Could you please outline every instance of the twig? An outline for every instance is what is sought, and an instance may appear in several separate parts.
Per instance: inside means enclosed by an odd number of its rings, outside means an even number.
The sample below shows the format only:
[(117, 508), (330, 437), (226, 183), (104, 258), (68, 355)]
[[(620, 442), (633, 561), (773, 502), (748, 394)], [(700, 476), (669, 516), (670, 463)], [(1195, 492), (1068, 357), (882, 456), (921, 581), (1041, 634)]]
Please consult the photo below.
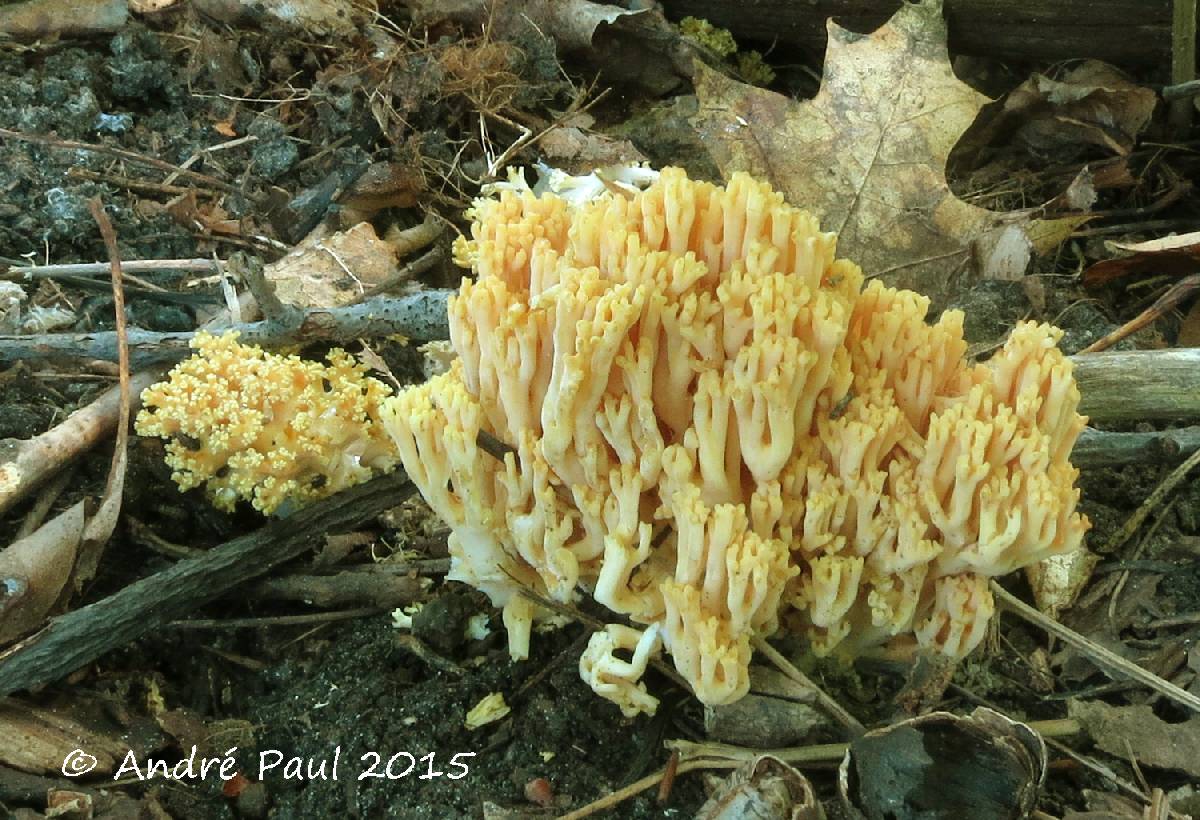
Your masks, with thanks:
[(1080, 353), (1094, 353), (1103, 351), (1166, 314), (1192, 295), (1200, 286), (1200, 274), (1193, 274), (1182, 279), (1174, 284), (1148, 308), (1120, 327), (1084, 348)]
[[(799, 765), (835, 762), (842, 759), (851, 746), (847, 743), (814, 744), (803, 746), (768, 749), (745, 747), (728, 744), (709, 742), (697, 742), (679, 739), (665, 741), (666, 748), (679, 752), (682, 760), (686, 762), (701, 758), (726, 760), (741, 763), (763, 755), (770, 755), (787, 763)], [(1074, 719), (1067, 718), (1025, 722), (1027, 726), (1045, 738), (1070, 736), (1078, 734), (1082, 731), (1081, 723)]]
[(1098, 467), (1119, 466), (1140, 463), (1173, 463), (1183, 459), (1200, 449), (1200, 425), (1145, 433), (1100, 431), (1089, 427), (1084, 430), (1071, 453), (1071, 463), (1083, 469)]
[(368, 300), (382, 295), (402, 284), (429, 270), (443, 261), (444, 255), (440, 249), (434, 248), (401, 268), (392, 275), (370, 287), (349, 304), (359, 304)]
[[(1196, 53), (1197, 7), (1196, 0), (1173, 0), (1172, 35), (1172, 83), (1177, 85), (1196, 80)], [(1169, 117), (1172, 126), (1181, 133), (1190, 127), (1192, 120), (1192, 100), (1183, 98), (1171, 101)]]
[[(1110, 626), (1114, 627), (1114, 634), (1120, 630), (1116, 628), (1116, 614), (1120, 597), (1134, 567), (1130, 566), (1122, 569), (1117, 576), (1117, 581), (1109, 599), (1107, 610), (1107, 617)], [(1176, 499), (1172, 499), (1148, 530), (1139, 540), (1136, 546), (1126, 560), (1131, 563), (1135, 562), (1140, 558), (1146, 546), (1152, 539), (1167, 518), (1171, 511)]]
[(119, 401), (115, 442), (105, 486), (98, 508), (86, 523), (73, 577), (77, 588), (94, 577), (105, 547), (116, 527), (122, 504), (128, 454), (128, 439), (133, 399), (130, 388), (130, 362), (127, 338), (127, 327), (122, 268), (116, 234), (99, 196), (89, 200), (89, 209), (100, 233), (110, 259), (112, 292), (114, 307), (119, 379), (118, 388)]
[[(669, 769), (665, 767), (578, 809), (559, 816), (555, 820), (581, 820), (611, 808), (638, 794), (659, 784), (667, 775)], [(735, 769), (740, 763), (721, 761), (693, 760), (678, 764), (673, 770), (674, 776), (701, 769)]]
[(858, 736), (866, 731), (865, 726), (792, 664), (763, 638), (756, 636), (753, 641), (756, 650), (765, 656), (789, 678), (814, 693), (817, 700), (831, 716), (848, 729), (852, 736)]
[(1200, 611), (1154, 620), (1145, 625), (1150, 629), (1158, 629), (1181, 626), (1200, 624)]
[(379, 607), (363, 607), (345, 610), (308, 613), (293, 615), (219, 619), (189, 619), (172, 621), (166, 626), (176, 629), (231, 629), (262, 628), (286, 626), (301, 626), (361, 618), (381, 614), (387, 610)]
[[(40, 278), (53, 278), (69, 276), (94, 276), (109, 273), (111, 264), (105, 261), (94, 263), (77, 263), (10, 267), (0, 274), (2, 278), (27, 281)], [(166, 271), (196, 272), (214, 274), (218, 272), (218, 263), (213, 259), (171, 259), (122, 261), (122, 268), (125, 274)]]
[(1164, 101), (1169, 102), (1173, 102), (1177, 100), (1189, 99), (1200, 94), (1200, 80), (1188, 80), (1188, 81), (1165, 86), (1161, 89), (1161, 95)]
[[(238, 330), (241, 342), (271, 347), (306, 342), (321, 341), (346, 344), (357, 339), (401, 334), (417, 342), (448, 338), (446, 302), (451, 290), (426, 290), (398, 298), (380, 297), (358, 305), (336, 308), (316, 308), (288, 311), (276, 319), (242, 324), (216, 324), (206, 329), (218, 334), (227, 330)], [(115, 334), (110, 331), (84, 334), (48, 334), (33, 336), (0, 336), (0, 362), (51, 357), (85, 358), (112, 361), (116, 359)], [(192, 332), (156, 332), (132, 330), (128, 333), (133, 366), (138, 368), (180, 360), (189, 354), (188, 342), (196, 335)]]
[(103, 173), (75, 167), (68, 170), (67, 178), (103, 183), (138, 193), (157, 194), (172, 196), (194, 192), (202, 193), (212, 197), (219, 197), (222, 192), (193, 186), (170, 185), (147, 180), (136, 179), (117, 174)]
[(1014, 596), (993, 580), (990, 584), (993, 594), (1005, 607), (1030, 623), (1035, 625), (1083, 653), (1092, 660), (1109, 671), (1131, 679), (1196, 712), (1200, 712), (1200, 698), (1129, 661), (1043, 614)]
[(464, 669), (449, 659), (437, 653), (424, 642), (414, 635), (406, 633), (401, 633), (395, 637), (396, 645), (410, 652), (425, 664), (437, 670), (451, 674), (460, 678), (464, 673)]

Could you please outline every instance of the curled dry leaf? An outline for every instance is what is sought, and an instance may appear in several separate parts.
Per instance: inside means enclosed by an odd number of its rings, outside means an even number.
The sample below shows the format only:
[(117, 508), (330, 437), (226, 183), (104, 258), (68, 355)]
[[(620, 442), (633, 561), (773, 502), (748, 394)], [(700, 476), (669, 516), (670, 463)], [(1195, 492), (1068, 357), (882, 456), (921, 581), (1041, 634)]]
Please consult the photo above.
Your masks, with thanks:
[(1029, 212), (996, 213), (965, 203), (951, 192), (945, 176), (947, 156), (988, 99), (955, 77), (946, 50), (946, 29), (940, 0), (905, 3), (888, 23), (865, 38), (831, 23), (821, 90), (814, 99), (802, 102), (730, 79), (709, 70), (697, 69), (696, 87), (701, 109), (693, 121), (724, 176), (741, 169), (767, 180), (793, 204), (816, 213), (824, 229), (839, 233), (838, 252), (859, 262), (868, 275), (881, 277), (889, 285), (917, 289), (941, 306), (965, 273), (979, 273), (1005, 231), (1017, 230), (1021, 241), (1005, 240), (1008, 250), (996, 264), (1006, 272), (1021, 264), (1027, 251), (1044, 253), (1060, 244), (1083, 219), (1037, 219)]
[(195, 0), (194, 5), (204, 14), (223, 23), (259, 23), (267, 21), (274, 25), (282, 25), (296, 33), (315, 36), (348, 35), (360, 30), (360, 26), (369, 20), (367, 6), (350, 0), (290, 0), (285, 3), (263, 3), (258, 0)]
[(799, 771), (775, 757), (764, 755), (744, 764), (732, 773), (713, 793), (696, 814), (694, 820), (741, 820), (746, 817), (761, 820), (824, 820), (825, 815), (810, 783)]
[(1092, 572), (1100, 558), (1084, 547), (1064, 554), (1050, 557), (1026, 568), (1025, 572), (1031, 587), (1037, 607), (1043, 612), (1053, 617), (1072, 605), (1092, 577)]
[(968, 151), (979, 145), (1015, 144), (1039, 155), (1052, 155), (1060, 162), (1088, 146), (1097, 146), (1118, 156), (1129, 155), (1137, 138), (1149, 123), (1157, 102), (1155, 92), (1130, 82), (1116, 67), (1090, 59), (1057, 78), (1035, 74), (986, 111), (959, 148)]
[(38, 628), (66, 592), (86, 523), (83, 500), (44, 524), (34, 532), (0, 551), (0, 644), (14, 640)]
[(609, 82), (632, 82), (655, 94), (665, 93), (679, 84), (679, 77), (691, 76), (691, 59), (697, 52), (657, 10), (650, 8), (627, 10), (615, 5), (583, 0), (411, 0), (408, 4), (416, 21), (427, 26), (444, 20), (474, 27), (486, 26), (491, 37), (506, 40), (521, 40), (533, 32), (554, 42), (559, 53), (574, 53), (589, 59), (602, 69)]
[(1200, 270), (1200, 232), (1191, 232), (1140, 242), (1131, 243), (1113, 242), (1106, 243), (1107, 248), (1119, 257), (1096, 262), (1085, 271), (1082, 278), (1083, 284), (1088, 287), (1095, 287), (1126, 276), (1143, 273), (1186, 275)]
[(1033, 729), (982, 706), (966, 717), (939, 711), (869, 732), (853, 741), (840, 766), (838, 786), (844, 808), (851, 818), (906, 820), (910, 818), (934, 819), (1013, 820), (1030, 816), (1045, 777), (1047, 758), (1044, 741)]

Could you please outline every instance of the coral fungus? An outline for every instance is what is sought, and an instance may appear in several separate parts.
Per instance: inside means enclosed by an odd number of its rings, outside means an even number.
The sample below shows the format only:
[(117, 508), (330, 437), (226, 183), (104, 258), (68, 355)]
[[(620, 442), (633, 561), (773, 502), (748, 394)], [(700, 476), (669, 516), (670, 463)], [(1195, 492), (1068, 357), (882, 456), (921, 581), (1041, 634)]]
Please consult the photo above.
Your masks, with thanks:
[(389, 439), (377, 423), (380, 403), (390, 393), (384, 384), (365, 375), (365, 368), (342, 350), (330, 351), (328, 365), (271, 353), (238, 343), (234, 332), (218, 337), (202, 332), (191, 342), (197, 353), (174, 368), (166, 379), (142, 392), (143, 408), (135, 421), (138, 434), (166, 438), (167, 460), (182, 491), (204, 484), (215, 506), (231, 510), (238, 499), (248, 500), (263, 513), (274, 513), (286, 500), (298, 505), (336, 492), (393, 467), (397, 457)]
[[(801, 630), (822, 653), (911, 633), (926, 649), (960, 657), (979, 644), (993, 608), (986, 579), (1077, 548), (1089, 524), (1075, 510), (1078, 493), (1068, 455), (1083, 425), (1070, 364), (1055, 346), (1061, 332), (1047, 325), (1022, 324), (986, 364), (966, 362), (961, 313), (949, 311), (927, 324), (925, 297), (864, 281), (858, 266), (835, 257), (835, 237), (764, 184), (736, 174), (726, 188), (689, 179), (677, 168), (632, 187), (605, 179), (599, 195), (580, 202), (512, 187), (475, 204), (472, 234), (455, 251), (478, 275), (462, 286), (450, 309), (451, 338), (459, 357), (450, 370), (383, 403), (382, 420), (406, 469), (434, 510), (451, 525), (452, 577), (484, 590), (504, 612), (513, 657), (525, 656), (536, 608), (520, 591), (523, 586), (563, 603), (586, 593), (629, 623), (595, 633), (580, 670), (595, 689), (631, 713), (655, 708), (638, 679), (659, 642), (705, 704), (728, 703), (747, 692), (752, 637)], [(510, 445), (501, 461), (476, 445), (481, 433)]]

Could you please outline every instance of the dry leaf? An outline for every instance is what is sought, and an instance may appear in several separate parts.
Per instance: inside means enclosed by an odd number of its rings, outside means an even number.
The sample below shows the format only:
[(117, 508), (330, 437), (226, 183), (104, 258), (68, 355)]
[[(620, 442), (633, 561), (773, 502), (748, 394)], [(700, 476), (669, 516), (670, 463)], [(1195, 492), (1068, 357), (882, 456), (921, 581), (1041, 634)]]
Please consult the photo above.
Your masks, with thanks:
[(1037, 607), (1043, 612), (1055, 618), (1059, 612), (1071, 606), (1091, 579), (1093, 570), (1100, 557), (1082, 547), (1068, 553), (1051, 557), (1026, 568), (1025, 573), (1031, 587)]
[[(1028, 211), (1001, 215), (963, 202), (950, 191), (945, 175), (947, 155), (989, 99), (960, 81), (952, 71), (946, 52), (946, 29), (940, 0), (904, 4), (889, 22), (866, 38), (829, 22), (829, 41), (821, 90), (813, 100), (801, 102), (697, 68), (696, 87), (701, 109), (692, 122), (724, 175), (742, 169), (767, 180), (792, 203), (817, 213), (825, 229), (839, 232), (838, 252), (862, 265), (869, 276), (881, 276), (888, 284), (915, 288), (941, 303), (955, 288), (956, 281), (971, 271), (973, 246), (1012, 229), (1022, 232), (1035, 252), (1044, 253), (1060, 244), (1083, 219), (1037, 220)], [(974, 252), (976, 265), (989, 257), (983, 245)]]
[(1090, 60), (1067, 72), (1058, 80), (1037, 73), (1006, 96), (985, 121), (981, 120), (965, 139), (972, 144), (1019, 144), (1039, 155), (1052, 155), (1060, 162), (1087, 145), (1099, 146), (1119, 156), (1126, 156), (1133, 148), (1137, 137), (1148, 125), (1157, 103), (1157, 96), (1153, 91), (1129, 82), (1118, 69), (1099, 61)]
[(70, 508), (44, 524), (31, 534), (18, 540), (0, 552), (0, 644), (16, 639), (41, 626), (45, 618), (62, 598), (73, 569), (85, 526), (84, 502), (80, 501)]
[(1071, 700), (1069, 704), (1069, 715), (1079, 721), (1098, 746), (1105, 751), (1123, 760), (1128, 760), (1131, 754), (1140, 764), (1183, 771), (1193, 777), (1200, 778), (1200, 716), (1193, 716), (1183, 723), (1168, 723), (1157, 716), (1150, 705), (1111, 706), (1100, 701)]
[(274, 287), (276, 296), (285, 304), (301, 307), (331, 307), (349, 304), (373, 286), (388, 279), (396, 273), (397, 266), (391, 245), (378, 237), (370, 223), (362, 222), (347, 230), (319, 238), (314, 242), (307, 240), (279, 260), (266, 266), (264, 276)]
[(250, 23), (261, 22), (265, 17), (296, 32), (316, 36), (349, 35), (361, 30), (370, 19), (370, 14), (364, 5), (348, 0), (293, 0), (263, 3), (258, 0), (195, 0), (195, 6), (206, 16), (225, 23)]
[(698, 52), (651, 4), (632, 10), (589, 0), (410, 0), (407, 4), (415, 21), (427, 27), (439, 21), (450, 21), (473, 28), (486, 28), (490, 37), (518, 43), (527, 41), (531, 34), (552, 40), (560, 54), (574, 53), (586, 58), (602, 70), (608, 82), (634, 82), (654, 94), (661, 94), (676, 87), (682, 77), (691, 76), (692, 59)]
[(1090, 211), (1098, 197), (1096, 181), (1090, 166), (1084, 166), (1078, 173), (1064, 192), (1046, 204), (1047, 209), (1053, 211)]
[(611, 25), (621, 17), (646, 13), (642, 11), (627, 11), (617, 6), (583, 0), (500, 0), (493, 2), (478, 0), (411, 0), (408, 5), (415, 21), (426, 26), (445, 20), (469, 24), (488, 23), (494, 34), (503, 38), (507, 36), (508, 28), (520, 25), (520, 18), (525, 17), (567, 51), (585, 50), (591, 47), (593, 38), (601, 25)]
[(812, 786), (805, 776), (786, 762), (769, 755), (762, 755), (743, 764), (715, 789), (709, 798), (696, 813), (693, 820), (743, 820), (750, 817), (756, 820), (824, 820), (825, 814)]
[(645, 161), (646, 157), (628, 140), (611, 138), (601, 134), (585, 131), (579, 127), (561, 126), (553, 129), (539, 140), (538, 148), (546, 163), (571, 173), (582, 175), (601, 167), (619, 164)]
[(1028, 817), (1035, 806), (1046, 775), (1047, 757), (1044, 741), (1032, 728), (981, 706), (967, 717), (938, 711), (877, 729), (853, 739), (839, 769), (838, 790), (847, 815), (852, 818), (964, 818), (997, 820)]
[(164, 10), (176, 4), (180, 0), (129, 0), (129, 10), (134, 13), (139, 14), (150, 14)]
[(1083, 274), (1082, 280), (1085, 287), (1095, 287), (1125, 276), (1138, 273), (1184, 275), (1200, 270), (1200, 232), (1191, 232), (1137, 243), (1108, 242), (1105, 247), (1113, 251), (1123, 251), (1131, 255), (1100, 261), (1090, 266)]

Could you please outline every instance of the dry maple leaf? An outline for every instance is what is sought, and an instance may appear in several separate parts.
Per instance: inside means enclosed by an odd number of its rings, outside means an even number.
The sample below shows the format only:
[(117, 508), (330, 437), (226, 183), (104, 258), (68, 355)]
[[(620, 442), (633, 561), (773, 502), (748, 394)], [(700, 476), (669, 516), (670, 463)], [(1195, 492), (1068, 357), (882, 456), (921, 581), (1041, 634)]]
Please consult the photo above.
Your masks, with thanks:
[(1022, 274), (1032, 254), (1055, 248), (1083, 219), (1040, 220), (1027, 211), (999, 214), (962, 202), (950, 190), (944, 173), (949, 152), (989, 99), (955, 77), (948, 58), (941, 0), (905, 3), (889, 22), (867, 37), (830, 24), (822, 87), (814, 99), (799, 102), (698, 67), (695, 85), (701, 108), (692, 122), (724, 175), (743, 169), (767, 180), (792, 203), (818, 214), (824, 229), (839, 233), (838, 254), (856, 260), (869, 275), (882, 277), (889, 285), (917, 289), (941, 305), (967, 275), (1013, 278)]

